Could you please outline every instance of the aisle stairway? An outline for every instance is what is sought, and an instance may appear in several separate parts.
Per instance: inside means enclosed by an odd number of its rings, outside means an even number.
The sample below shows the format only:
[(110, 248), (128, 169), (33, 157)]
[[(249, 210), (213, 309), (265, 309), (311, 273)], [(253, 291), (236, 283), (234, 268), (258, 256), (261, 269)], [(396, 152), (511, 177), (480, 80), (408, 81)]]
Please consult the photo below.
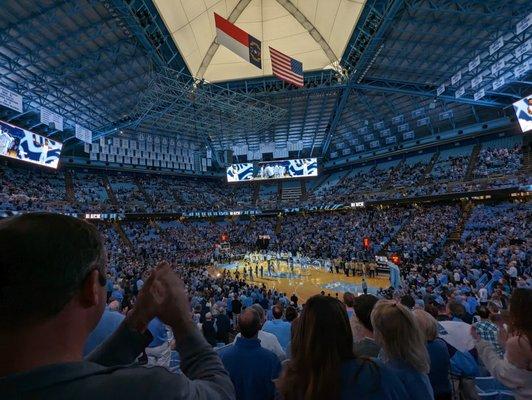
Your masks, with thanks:
[(153, 208), (155, 208), (155, 206), (154, 202), (152, 198), (147, 192), (142, 185), (137, 176), (134, 176), (134, 181), (139, 190), (142, 194), (145, 200), (145, 202)]
[(449, 236), (449, 241), (457, 242), (461, 240), (460, 239), (464, 230), (466, 222), (467, 222), (471, 214), (474, 207), (473, 203), (469, 201), (465, 202), (464, 200), (461, 205), (461, 209), (462, 211), (460, 219), (453, 232)]
[(260, 196), (260, 182), (258, 182), (253, 185), (252, 204), (252, 205), (256, 206)]
[(108, 197), (110, 201), (113, 206), (119, 207), (119, 203), (117, 198), (111, 186), (107, 176), (103, 174), (102, 179), (102, 183), (107, 193)]
[(424, 171), (423, 176), (419, 181), (418, 184), (420, 186), (424, 184), (431, 173), (433, 168), (439, 157), (439, 152), (436, 152), (432, 157), (430, 161), (427, 165)]
[(474, 172), (476, 168), (481, 147), (480, 144), (476, 144), (473, 148), (469, 159), (468, 165), (463, 181), (468, 181), (474, 178)]
[(65, 181), (66, 199), (71, 203), (76, 203), (76, 200), (74, 186), (73, 182), (72, 173), (69, 169), (65, 173)]
[(116, 231), (120, 237), (123, 243), (132, 250), (134, 250), (133, 244), (127, 236), (122, 227), (120, 221), (115, 221), (117, 222), (112, 223), (113, 226)]

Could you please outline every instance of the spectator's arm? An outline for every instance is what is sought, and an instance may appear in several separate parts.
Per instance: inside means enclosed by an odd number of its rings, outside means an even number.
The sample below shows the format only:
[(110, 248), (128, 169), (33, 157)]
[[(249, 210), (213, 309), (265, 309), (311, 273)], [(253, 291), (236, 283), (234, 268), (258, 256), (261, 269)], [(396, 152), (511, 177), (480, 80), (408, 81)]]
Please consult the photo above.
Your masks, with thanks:
[(523, 377), (522, 371), (507, 361), (499, 357), (491, 343), (481, 340), (476, 343), (476, 348), (480, 358), (492, 376), (510, 389), (516, 389), (521, 388), (526, 385), (526, 378)]
[(230, 377), (224, 368), (220, 358), (197, 329), (193, 326), (187, 329), (187, 334), (173, 332), (176, 338), (176, 348), (181, 358), (180, 367), (186, 377), (181, 378), (181, 385), (185, 386), (182, 392), (184, 394), (183, 398), (192, 399), (230, 399), (234, 398), (234, 389)]
[(128, 324), (126, 319), (113, 334), (95, 349), (84, 359), (105, 366), (113, 366), (132, 364), (153, 338), (148, 329), (143, 333), (133, 330)]

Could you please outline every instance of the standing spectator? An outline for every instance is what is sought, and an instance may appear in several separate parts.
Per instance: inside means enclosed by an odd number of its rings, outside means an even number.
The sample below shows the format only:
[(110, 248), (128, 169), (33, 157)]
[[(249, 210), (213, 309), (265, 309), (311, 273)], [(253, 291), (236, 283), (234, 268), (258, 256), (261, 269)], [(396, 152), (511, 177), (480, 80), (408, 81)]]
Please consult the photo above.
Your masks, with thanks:
[(228, 345), (229, 341), (230, 320), (226, 313), (225, 309), (223, 306), (219, 311), (219, 312), (216, 316), (214, 325), (216, 332), (216, 337), (218, 342), (222, 342)]
[(434, 392), (434, 396), (435, 400), (451, 400), (452, 396), (452, 387), (450, 377), (450, 356), (446, 344), (442, 339), (438, 338), (438, 323), (434, 317), (424, 310), (416, 309), (413, 313), (419, 326), (425, 337), (428, 352), (430, 360), (430, 364), (429, 379)]
[(290, 341), (291, 333), (291, 325), (288, 321), (283, 321), (283, 308), (279, 305), (275, 305), (272, 309), (273, 320), (269, 321), (266, 321), (262, 329), (264, 332), (268, 332), (276, 336), (284, 351), (286, 352), (286, 350)]
[[(93, 399), (145, 399), (149, 397), (160, 399), (232, 399), (235, 392), (219, 358), (197, 330), (190, 319), (190, 309), (184, 285), (167, 263), (161, 263), (152, 272), (141, 291), (134, 307), (115, 333), (84, 360), (82, 355), (87, 336), (97, 324), (104, 310), (106, 294), (105, 286), (106, 266), (104, 244), (99, 233), (94, 226), (82, 220), (63, 215), (40, 213), (28, 213), (0, 221), (0, 271), (4, 272), (0, 285), (0, 349), (2, 356), (0, 367), (0, 392), (4, 400), (45, 398), (62, 399), (82, 398)], [(148, 323), (156, 316), (172, 328), (180, 356), (183, 374), (174, 374), (161, 367), (147, 368), (131, 364), (151, 340), (151, 335), (146, 332)]]
[[(281, 362), (286, 358), (286, 353), (281, 346), (276, 336), (271, 333), (266, 332), (261, 329), (258, 333), (258, 338), (260, 341), (260, 345), (264, 348), (271, 351), (278, 356)], [(266, 321), (266, 314), (263, 308), (258, 304), (253, 304), (250, 308), (255, 310), (258, 314), (260, 319), (261, 326), (263, 326)], [(238, 333), (235, 338), (234, 343), (236, 343), (237, 338), (241, 336), (241, 333)]]
[(225, 347), (220, 350), (220, 356), (225, 367), (228, 371), (235, 388), (237, 400), (268, 400), (274, 398), (275, 390), (273, 380), (278, 377), (281, 369), (280, 361), (274, 353), (262, 347), (258, 338), (258, 333), (261, 326), (261, 321), (258, 312), (252, 308), (246, 308), (241, 314), (239, 318), (239, 324), (241, 336), (237, 338), (233, 345)]
[(233, 293), (233, 299), (231, 303), (231, 307), (233, 316), (233, 325), (234, 329), (236, 329), (238, 322), (238, 316), (240, 315), (242, 308), (242, 304), (237, 295)]
[(500, 358), (504, 358), (504, 349), (500, 346), (498, 338), (499, 334), (498, 333), (499, 329), (497, 325), (490, 320), (491, 314), (489, 310), (486, 306), (479, 306), (477, 309), (477, 314), (481, 320), (473, 325), (475, 329), (481, 340), (491, 343), (496, 351)]
[(294, 329), (292, 337), (292, 358), (287, 362), (279, 379), (276, 383), (277, 389), (284, 400), (307, 399), (311, 400), (330, 399), (346, 399), (358, 398), (371, 400), (384, 399), (402, 399), (409, 398), (406, 390), (394, 372), (377, 360), (370, 360), (356, 357), (353, 353), (352, 346), (353, 339), (344, 305), (332, 297), (317, 295), (307, 301), (299, 319), (294, 322)]
[(348, 318), (350, 320), (353, 315), (354, 311), (353, 309), (355, 297), (352, 293), (348, 292), (345, 292), (343, 296), (343, 303), (345, 304), (347, 312)]
[(211, 346), (215, 347), (217, 343), (216, 335), (216, 331), (214, 325), (214, 321), (211, 312), (207, 312), (205, 316), (205, 320), (202, 324), (202, 332), (204, 336), (207, 341)]
[(386, 364), (396, 372), (405, 386), (409, 390), (410, 398), (416, 400), (434, 399), (433, 391), (427, 374), (430, 369), (430, 361), (423, 334), (417, 324), (411, 311), (403, 305), (390, 300), (380, 300), (375, 306), (371, 316), (376, 342), (382, 346), (382, 354)]
[(361, 295), (356, 297), (354, 303), (354, 314), (350, 321), (352, 326), (354, 341), (353, 349), (355, 354), (359, 356), (373, 357), (377, 357), (381, 349), (381, 347), (375, 342), (373, 328), (370, 317), (373, 309), (378, 300), (376, 296), (370, 295)]

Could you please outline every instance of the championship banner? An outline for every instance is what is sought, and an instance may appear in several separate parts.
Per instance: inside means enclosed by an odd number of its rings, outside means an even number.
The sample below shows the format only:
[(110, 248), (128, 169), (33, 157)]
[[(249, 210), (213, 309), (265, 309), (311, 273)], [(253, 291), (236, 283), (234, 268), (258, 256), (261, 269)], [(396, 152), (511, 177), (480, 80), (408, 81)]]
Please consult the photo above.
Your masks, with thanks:
[(23, 110), (23, 100), (22, 96), (0, 85), (0, 105), (10, 108), (21, 113)]

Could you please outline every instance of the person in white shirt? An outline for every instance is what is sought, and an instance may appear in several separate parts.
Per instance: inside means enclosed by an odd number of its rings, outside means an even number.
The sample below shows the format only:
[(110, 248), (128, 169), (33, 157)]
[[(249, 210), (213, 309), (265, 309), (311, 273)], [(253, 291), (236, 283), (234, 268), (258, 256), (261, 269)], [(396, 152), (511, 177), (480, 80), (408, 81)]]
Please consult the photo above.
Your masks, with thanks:
[[(282, 348), (279, 341), (276, 336), (270, 333), (266, 332), (261, 329), (258, 333), (258, 338), (260, 342), (261, 347), (271, 351), (276, 354), (280, 361), (286, 360), (286, 353)], [(258, 304), (254, 304), (250, 307), (257, 311), (260, 316), (261, 320), (261, 327), (266, 321), (266, 315), (264, 309)], [(237, 338), (241, 336), (239, 332), (235, 338), (234, 343), (236, 342)]]
[(481, 284), (478, 292), (479, 296), (479, 300), (481, 304), (487, 304), (488, 300), (488, 292), (484, 285), (485, 284)]

